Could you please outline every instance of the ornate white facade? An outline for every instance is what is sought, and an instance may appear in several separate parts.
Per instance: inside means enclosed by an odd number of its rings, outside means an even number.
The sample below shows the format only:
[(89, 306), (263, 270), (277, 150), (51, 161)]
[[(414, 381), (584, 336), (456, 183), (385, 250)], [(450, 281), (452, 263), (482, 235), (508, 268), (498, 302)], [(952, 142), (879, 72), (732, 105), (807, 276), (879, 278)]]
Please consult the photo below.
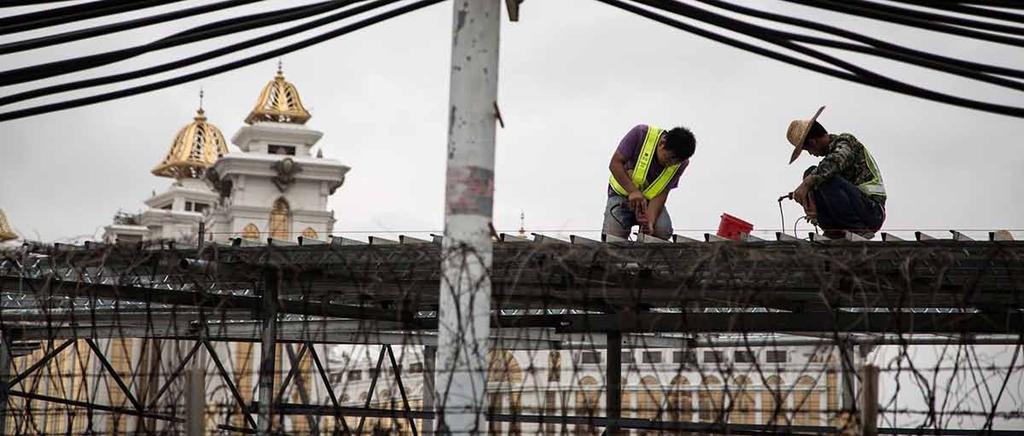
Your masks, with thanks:
[(311, 116), (302, 105), (297, 89), (279, 71), (263, 89), (254, 108), (232, 140), (240, 151), (229, 153), (222, 132), (207, 120), (201, 107), (194, 121), (180, 130), (164, 160), (153, 169), (153, 175), (175, 179), (168, 188), (145, 201), (147, 208), (139, 214), (118, 214), (112, 224), (105, 227), (104, 240), (108, 242), (134, 242), (144, 240), (171, 240), (196, 245), (201, 223), (205, 223), (205, 237), (209, 240), (227, 240), (239, 237), (255, 241), (268, 239), (295, 240), (298, 236), (323, 240), (333, 231), (334, 215), (328, 208), (328, 199), (342, 184), (349, 168), (336, 160), (323, 158), (322, 150), (314, 156), (313, 148), (324, 134), (303, 125)]

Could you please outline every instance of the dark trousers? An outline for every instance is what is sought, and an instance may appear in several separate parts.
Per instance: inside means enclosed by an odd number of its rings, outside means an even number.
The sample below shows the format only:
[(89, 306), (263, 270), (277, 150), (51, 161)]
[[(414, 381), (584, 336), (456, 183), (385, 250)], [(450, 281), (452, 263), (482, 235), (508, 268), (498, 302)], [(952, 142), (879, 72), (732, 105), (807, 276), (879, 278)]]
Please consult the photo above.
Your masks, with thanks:
[(818, 225), (824, 230), (844, 230), (856, 233), (862, 233), (875, 232), (880, 229), (885, 218), (885, 214), (883, 206), (871, 199), (856, 186), (844, 178), (837, 176), (833, 177), (821, 183), (811, 191), (816, 207)]

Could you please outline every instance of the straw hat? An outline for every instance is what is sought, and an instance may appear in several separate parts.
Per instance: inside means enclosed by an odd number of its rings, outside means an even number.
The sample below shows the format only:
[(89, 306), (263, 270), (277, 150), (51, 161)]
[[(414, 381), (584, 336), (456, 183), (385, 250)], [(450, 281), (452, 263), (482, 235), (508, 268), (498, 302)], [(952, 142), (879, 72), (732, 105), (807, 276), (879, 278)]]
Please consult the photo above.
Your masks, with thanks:
[(810, 120), (793, 120), (789, 125), (786, 135), (788, 141), (795, 147), (791, 155), (789, 163), (793, 162), (799, 157), (803, 150), (805, 141), (810, 130), (817, 118), (824, 110), (826, 106), (821, 106)]

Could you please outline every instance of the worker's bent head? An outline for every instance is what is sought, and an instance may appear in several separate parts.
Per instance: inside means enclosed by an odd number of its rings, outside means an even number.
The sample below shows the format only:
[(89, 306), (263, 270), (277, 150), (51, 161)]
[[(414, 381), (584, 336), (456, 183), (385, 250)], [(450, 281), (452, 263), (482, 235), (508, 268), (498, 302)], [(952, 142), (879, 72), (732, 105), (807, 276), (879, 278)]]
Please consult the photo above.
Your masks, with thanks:
[(811, 155), (820, 157), (826, 155), (828, 151), (828, 145), (830, 141), (827, 130), (819, 123), (816, 120), (811, 127), (804, 142), (804, 150), (808, 151)]
[(664, 166), (673, 165), (689, 159), (695, 152), (696, 139), (692, 132), (684, 127), (676, 127), (667, 132), (658, 146), (657, 151), (657, 158)]

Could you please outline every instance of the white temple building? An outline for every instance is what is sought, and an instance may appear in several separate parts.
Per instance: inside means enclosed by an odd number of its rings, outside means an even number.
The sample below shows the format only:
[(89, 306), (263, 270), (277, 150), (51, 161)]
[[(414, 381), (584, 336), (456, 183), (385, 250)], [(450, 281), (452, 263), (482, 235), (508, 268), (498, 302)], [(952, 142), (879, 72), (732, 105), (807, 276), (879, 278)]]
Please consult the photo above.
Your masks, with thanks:
[(146, 209), (138, 214), (118, 214), (112, 224), (105, 227), (104, 238), (105, 242), (135, 242), (145, 240), (170, 240), (187, 244), (196, 244), (202, 222), (206, 240), (226, 240), (240, 237), (251, 240), (311, 238), (324, 240), (332, 231), (335, 220), (333, 211), (328, 209), (328, 197), (342, 185), (349, 168), (336, 160), (323, 158), (321, 148), (314, 157), (313, 148), (324, 134), (304, 125), (312, 116), (304, 107), (296, 87), (286, 81), (280, 67), (275, 77), (265, 85), (254, 107), (232, 140), (240, 151), (229, 152), (224, 136), (218, 128), (207, 120), (204, 110), (200, 107), (193, 121), (178, 132), (166, 156), (152, 171), (153, 175), (174, 179), (167, 189), (145, 200)]

